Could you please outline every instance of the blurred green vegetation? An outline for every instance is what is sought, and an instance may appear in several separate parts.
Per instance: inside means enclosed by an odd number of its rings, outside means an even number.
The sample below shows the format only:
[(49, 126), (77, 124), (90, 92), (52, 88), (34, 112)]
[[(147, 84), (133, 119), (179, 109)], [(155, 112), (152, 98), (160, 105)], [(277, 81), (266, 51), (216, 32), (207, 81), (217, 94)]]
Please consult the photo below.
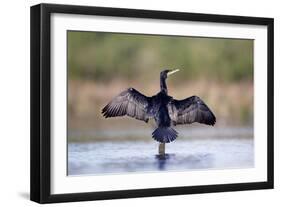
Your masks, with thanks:
[(228, 39), (216, 38), (203, 38), (187, 37), (126, 34), (95, 32), (68, 31), (68, 68), (70, 79), (88, 79), (98, 81), (112, 80), (118, 78), (132, 80), (148, 80), (151, 76), (151, 71), (156, 70), (157, 73), (165, 68), (170, 69), (178, 68), (182, 69), (181, 74), (177, 80), (194, 80), (200, 78), (206, 78), (221, 81), (232, 82), (253, 79), (253, 40)]

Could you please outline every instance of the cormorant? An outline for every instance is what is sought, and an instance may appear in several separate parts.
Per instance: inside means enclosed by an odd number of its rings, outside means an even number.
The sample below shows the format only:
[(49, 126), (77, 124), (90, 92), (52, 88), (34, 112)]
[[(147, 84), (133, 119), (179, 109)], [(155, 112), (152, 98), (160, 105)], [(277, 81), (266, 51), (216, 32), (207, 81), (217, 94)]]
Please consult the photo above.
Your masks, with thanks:
[(209, 125), (214, 125), (216, 121), (216, 117), (205, 103), (197, 96), (192, 96), (182, 100), (177, 100), (168, 95), (168, 88), (167, 90), (166, 80), (168, 76), (180, 70), (178, 69), (174, 70), (165, 70), (160, 73), (160, 92), (149, 98), (133, 88), (129, 88), (118, 95), (114, 98), (102, 109), (102, 113), (105, 118), (121, 116), (125, 116), (126, 115), (142, 121), (148, 122), (149, 118), (154, 118), (157, 125), (157, 128), (153, 131), (152, 136), (155, 140), (161, 143), (168, 143), (173, 141), (176, 139), (178, 132), (172, 127), (179, 124), (190, 124), (196, 122)]

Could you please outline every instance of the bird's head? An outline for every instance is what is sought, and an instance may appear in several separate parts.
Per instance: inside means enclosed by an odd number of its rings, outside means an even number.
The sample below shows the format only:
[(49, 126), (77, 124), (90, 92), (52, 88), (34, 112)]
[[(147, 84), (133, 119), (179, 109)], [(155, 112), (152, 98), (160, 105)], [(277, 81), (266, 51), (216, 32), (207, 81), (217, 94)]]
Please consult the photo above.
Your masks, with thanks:
[(160, 74), (160, 76), (166, 79), (167, 77), (179, 71), (179, 69), (174, 69), (176, 70), (163, 70)]

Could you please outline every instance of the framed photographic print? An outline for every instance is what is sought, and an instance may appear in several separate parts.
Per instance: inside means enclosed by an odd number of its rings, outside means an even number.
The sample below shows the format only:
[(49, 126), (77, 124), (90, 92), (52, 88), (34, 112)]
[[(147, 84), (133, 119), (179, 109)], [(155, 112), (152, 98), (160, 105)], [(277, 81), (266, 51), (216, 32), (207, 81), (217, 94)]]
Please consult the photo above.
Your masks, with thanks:
[(31, 200), (42, 203), (125, 198), (247, 190), (273, 188), (273, 19), (269, 18), (233, 16), (114, 8), (45, 4), (31, 6)]

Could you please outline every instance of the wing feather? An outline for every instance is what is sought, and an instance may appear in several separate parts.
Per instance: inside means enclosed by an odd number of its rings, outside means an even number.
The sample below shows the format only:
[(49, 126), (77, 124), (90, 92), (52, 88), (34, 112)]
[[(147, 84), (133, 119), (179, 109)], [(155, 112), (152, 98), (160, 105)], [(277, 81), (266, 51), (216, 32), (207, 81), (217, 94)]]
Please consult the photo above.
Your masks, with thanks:
[(110, 101), (102, 110), (102, 113), (105, 118), (112, 117), (122, 116), (126, 115), (143, 121), (148, 122), (149, 118), (148, 113), (148, 109), (150, 102), (150, 97), (147, 97), (139, 92), (135, 89), (133, 88), (129, 88), (121, 93)]
[(174, 124), (190, 124), (196, 122), (209, 125), (214, 125), (216, 122), (216, 118), (212, 111), (209, 108), (199, 97), (195, 96), (190, 97), (183, 100), (177, 100), (173, 99), (171, 103), (170, 103), (168, 107), (169, 111), (169, 114)]

